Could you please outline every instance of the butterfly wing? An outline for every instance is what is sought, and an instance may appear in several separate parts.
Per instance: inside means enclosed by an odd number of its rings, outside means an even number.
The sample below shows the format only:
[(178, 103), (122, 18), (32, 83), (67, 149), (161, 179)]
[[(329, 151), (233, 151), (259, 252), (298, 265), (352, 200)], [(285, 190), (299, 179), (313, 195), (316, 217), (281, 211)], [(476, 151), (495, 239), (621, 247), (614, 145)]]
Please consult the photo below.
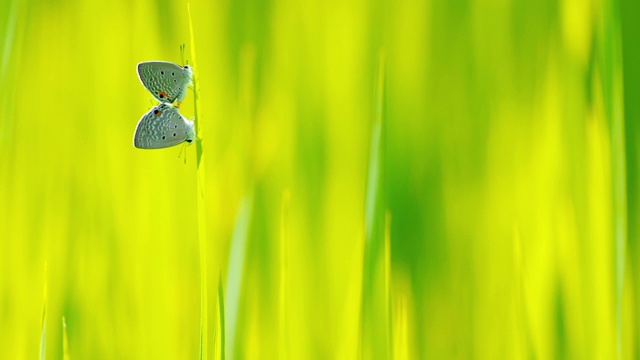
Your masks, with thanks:
[(138, 123), (134, 136), (134, 146), (143, 149), (155, 149), (164, 148), (180, 144), (185, 141), (191, 142), (195, 136), (193, 123), (185, 118), (179, 113), (177, 108), (172, 107), (167, 104), (160, 104), (144, 114)]
[(186, 95), (187, 89), (191, 82), (192, 74), (191, 68), (187, 65), (183, 67), (173, 63), (161, 61), (151, 61), (147, 62), (142, 62), (137, 65), (137, 70), (139, 78), (144, 87), (159, 101), (165, 103), (181, 102)]

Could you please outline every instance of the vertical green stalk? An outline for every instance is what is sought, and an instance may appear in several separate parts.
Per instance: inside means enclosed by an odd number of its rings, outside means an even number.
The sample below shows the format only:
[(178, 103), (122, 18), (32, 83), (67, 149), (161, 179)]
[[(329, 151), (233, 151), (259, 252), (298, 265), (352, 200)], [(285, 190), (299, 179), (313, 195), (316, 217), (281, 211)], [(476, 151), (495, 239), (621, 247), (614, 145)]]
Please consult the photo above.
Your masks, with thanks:
[[(388, 354), (390, 354), (387, 358), (392, 358), (394, 348), (393, 337), (393, 318), (391, 298), (391, 267), (390, 236), (391, 214), (387, 209), (385, 214), (384, 237), (384, 273), (385, 287), (384, 291), (385, 295), (385, 303), (387, 311), (387, 332)], [(407, 325), (402, 322), (402, 326)]]
[(198, 84), (197, 67), (194, 34), (190, 5), (188, 2), (187, 6), (188, 10), (190, 37), (191, 53), (193, 72), (193, 84), (194, 102), (196, 137), (197, 170), (196, 172), (197, 194), (198, 230), (200, 261), (201, 310), (200, 319), (200, 360), (208, 359), (208, 345), (209, 341), (208, 330), (208, 293), (207, 264), (207, 247), (206, 224), (205, 182), (205, 170), (202, 143), (202, 128), (200, 124), (200, 113), (198, 105)]
[(613, 1), (605, 6), (604, 23), (603, 70), (604, 100), (607, 119), (609, 120), (611, 135), (611, 148), (613, 211), (613, 216), (615, 247), (615, 302), (616, 350), (618, 359), (622, 358), (622, 346), (623, 330), (622, 326), (623, 298), (627, 233), (627, 201), (626, 178), (625, 131), (624, 117), (622, 64), (621, 33), (619, 5), (618, 1)]
[(225, 313), (223, 283), (221, 277), (219, 277), (218, 286), (218, 328), (220, 335), (220, 355), (219, 359), (222, 360), (226, 359), (225, 348)]
[(246, 152), (245, 173), (248, 184), (245, 196), (241, 202), (237, 212), (230, 248), (226, 282), (225, 307), (225, 353), (229, 359), (234, 359), (243, 355), (236, 352), (242, 344), (242, 335), (239, 331), (240, 325), (239, 321), (242, 302), (241, 295), (244, 278), (244, 273), (246, 258), (246, 250), (248, 242), (253, 210), (253, 154), (255, 153), (251, 139), (253, 129), (252, 124), (253, 115), (254, 73), (256, 66), (255, 48), (250, 44), (246, 44), (242, 49), (240, 55), (240, 98), (244, 121), (244, 129), (248, 140)]
[(226, 331), (225, 338), (225, 351), (229, 359), (235, 359), (234, 353), (236, 349), (236, 342), (238, 335), (238, 323), (241, 301), (240, 297), (246, 256), (245, 256), (251, 218), (252, 206), (252, 195), (247, 195), (243, 200), (238, 210), (231, 242), (229, 261), (227, 273), (225, 305), (225, 315), (224, 315)]
[(70, 360), (69, 350), (68, 347), (68, 343), (67, 326), (65, 317), (63, 315), (62, 320), (63, 340), (63, 345), (62, 343), (63, 351), (63, 360)]
[(362, 338), (362, 355), (364, 359), (390, 358), (389, 327), (386, 323), (389, 319), (388, 314), (389, 308), (386, 284), (384, 231), (385, 227), (384, 178), (384, 146), (383, 113), (385, 80), (384, 75), (384, 57), (382, 52), (379, 57), (377, 74), (375, 84), (375, 94), (373, 120), (365, 205), (365, 243), (363, 269), (362, 316), (361, 330)]
[(516, 224), (513, 229), (513, 238), (514, 242), (513, 249), (513, 281), (515, 288), (515, 297), (516, 317), (518, 326), (515, 330), (519, 332), (517, 339), (520, 343), (521, 349), (520, 358), (531, 359), (537, 358), (535, 349), (533, 345), (531, 330), (531, 325), (529, 322), (527, 306), (527, 297), (526, 288), (527, 270), (522, 242), (518, 225)]
[(287, 355), (288, 343), (288, 332), (286, 312), (287, 306), (287, 257), (288, 230), (287, 225), (290, 194), (288, 190), (285, 190), (282, 197), (282, 202), (280, 224), (280, 237), (279, 274), (280, 275), (279, 282), (279, 358), (285, 360), (289, 357)]
[(47, 264), (45, 261), (44, 278), (43, 302), (42, 311), (41, 328), (40, 351), (40, 360), (44, 360), (46, 356), (46, 312), (48, 297), (48, 291), (47, 287), (48, 277)]
[(18, 0), (13, 0), (8, 14), (7, 15), (7, 26), (4, 33), (4, 45), (2, 48), (2, 57), (0, 63), (0, 85), (6, 80), (6, 75), (9, 68), (9, 63), (11, 56), (13, 48), (14, 41), (16, 36), (17, 21), (18, 15)]

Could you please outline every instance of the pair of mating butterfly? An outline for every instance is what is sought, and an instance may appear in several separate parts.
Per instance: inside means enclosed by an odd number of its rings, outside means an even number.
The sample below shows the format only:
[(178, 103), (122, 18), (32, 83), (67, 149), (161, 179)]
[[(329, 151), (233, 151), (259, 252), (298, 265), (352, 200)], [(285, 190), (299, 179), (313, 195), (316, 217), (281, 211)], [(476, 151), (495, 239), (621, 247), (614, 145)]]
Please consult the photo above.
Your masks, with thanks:
[[(134, 146), (143, 149), (157, 149), (177, 145), (185, 141), (191, 143), (195, 138), (194, 123), (181, 115), (178, 110), (179, 105), (185, 97), (192, 78), (192, 70), (188, 65), (182, 66), (169, 62), (152, 61), (148, 62), (142, 62), (137, 65), (138, 76), (143, 85), (160, 103), (142, 116), (137, 125), (134, 136)], [(172, 106), (175, 101), (176, 105)]]

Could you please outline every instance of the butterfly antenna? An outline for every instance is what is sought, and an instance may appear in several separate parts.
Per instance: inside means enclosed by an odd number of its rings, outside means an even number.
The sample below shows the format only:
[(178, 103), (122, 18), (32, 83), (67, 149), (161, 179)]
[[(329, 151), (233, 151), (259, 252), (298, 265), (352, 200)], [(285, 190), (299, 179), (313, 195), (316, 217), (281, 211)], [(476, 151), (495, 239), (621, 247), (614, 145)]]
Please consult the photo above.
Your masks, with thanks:
[[(185, 49), (185, 45), (184, 43), (180, 45), (180, 49), (182, 64), (185, 64), (185, 58), (184, 53)], [(188, 62), (187, 63), (188, 65)]]

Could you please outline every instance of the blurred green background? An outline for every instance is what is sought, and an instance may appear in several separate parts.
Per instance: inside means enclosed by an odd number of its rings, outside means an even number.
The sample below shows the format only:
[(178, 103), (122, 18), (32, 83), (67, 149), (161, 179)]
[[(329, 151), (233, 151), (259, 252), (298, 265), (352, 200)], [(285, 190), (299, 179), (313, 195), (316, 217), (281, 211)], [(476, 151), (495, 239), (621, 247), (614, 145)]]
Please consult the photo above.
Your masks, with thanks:
[[(173, 359), (222, 358), (264, 358), (321, 359), (388, 358), (401, 359), (640, 358), (639, 179), (640, 5), (637, 1), (561, 0), (349, 1), (191, 1), (193, 40), (190, 36), (187, 2), (157, 1), (0, 0), (0, 359)], [(151, 60), (181, 61), (180, 44), (190, 64), (195, 50), (199, 122), (203, 161), (197, 169), (195, 146), (146, 151), (133, 148), (132, 139), (137, 120), (154, 104), (136, 76), (136, 63)], [(196, 114), (191, 90), (180, 110), (188, 118)]]

